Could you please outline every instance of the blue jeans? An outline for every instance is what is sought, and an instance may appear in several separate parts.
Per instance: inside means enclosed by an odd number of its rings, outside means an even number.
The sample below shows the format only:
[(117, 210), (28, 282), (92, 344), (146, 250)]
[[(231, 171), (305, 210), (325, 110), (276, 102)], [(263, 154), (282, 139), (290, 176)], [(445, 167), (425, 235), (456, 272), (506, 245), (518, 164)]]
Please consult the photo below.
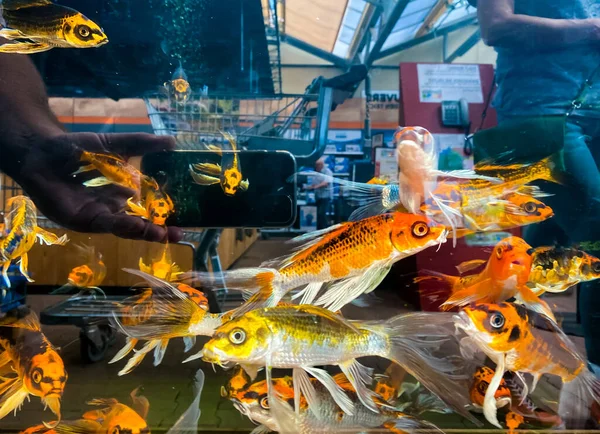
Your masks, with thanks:
[[(566, 173), (563, 186), (547, 182), (537, 183), (543, 190), (554, 195), (541, 200), (554, 210), (555, 216), (543, 223), (526, 227), (524, 231), (527, 242), (533, 246), (558, 244), (569, 245), (583, 242), (600, 243), (600, 113), (591, 116), (573, 115), (567, 118), (564, 145), (564, 158)], [(600, 280), (579, 285), (579, 308), (588, 357), (591, 362), (600, 364)], [(600, 257), (600, 246), (597, 250), (587, 252)]]

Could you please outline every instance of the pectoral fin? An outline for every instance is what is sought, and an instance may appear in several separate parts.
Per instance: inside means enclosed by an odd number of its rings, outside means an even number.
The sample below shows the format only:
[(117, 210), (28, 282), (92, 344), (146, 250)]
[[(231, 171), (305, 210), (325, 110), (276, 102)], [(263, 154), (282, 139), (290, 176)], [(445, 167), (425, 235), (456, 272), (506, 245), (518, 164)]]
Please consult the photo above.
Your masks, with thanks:
[(200, 185), (207, 186), (217, 184), (221, 183), (219, 179), (211, 176), (209, 176), (202, 174), (196, 173), (190, 165), (189, 171), (195, 183)]
[(78, 175), (76, 174), (84, 173), (95, 170), (95, 167), (92, 165), (85, 165), (80, 167), (71, 175)]
[(194, 170), (205, 173), (205, 174), (218, 177), (219, 176), (220, 176), (222, 170), (220, 165), (215, 163), (199, 163), (192, 165), (192, 166)]
[(42, 52), (50, 50), (52, 47), (51, 45), (41, 42), (14, 42), (0, 45), (0, 53), (25, 54), (30, 54)]
[(242, 180), (239, 185), (240, 190), (243, 191), (247, 191), (249, 187), (249, 182), (246, 178), (246, 180)]
[(0, 37), (10, 40), (12, 40), (22, 38), (27, 38), (27, 36), (19, 30), (15, 29), (7, 28), (3, 28), (1, 29), (0, 30)]
[(466, 261), (456, 266), (457, 270), (458, 270), (459, 274), (463, 274), (469, 271), (471, 271), (479, 267), (487, 262), (486, 260), (480, 259), (476, 259), (474, 260)]
[(67, 244), (69, 240), (66, 234), (60, 237), (53, 233), (45, 230), (37, 226), (36, 231), (36, 236), (40, 243), (40, 244), (53, 245), (58, 245), (63, 246)]
[(356, 391), (359, 399), (367, 408), (376, 413), (380, 412), (373, 399), (373, 398), (378, 395), (366, 386), (371, 386), (373, 370), (364, 366), (354, 359), (348, 362), (340, 363), (339, 366), (342, 371), (351, 383)]
[(0, 419), (4, 418), (5, 416), (18, 409), (29, 395), (22, 381), (19, 378), (9, 379), (10, 385), (3, 394), (0, 400)]
[(126, 214), (140, 217), (146, 219), (148, 219), (148, 211), (142, 206), (138, 203), (134, 202), (133, 198), (129, 198), (127, 201), (127, 205), (129, 208), (129, 210), (126, 210)]
[(493, 376), (489, 384), (484, 398), (483, 413), (489, 423), (501, 429), (503, 428), (499, 423), (497, 417), (497, 410), (495, 394), (499, 387), (505, 371), (505, 360), (503, 354), (499, 359)]
[(87, 187), (99, 187), (109, 185), (114, 183), (107, 178), (105, 177), (98, 177), (93, 179), (83, 182), (83, 185)]
[(219, 147), (215, 145), (206, 145), (207, 149), (208, 149), (218, 154), (218, 155), (222, 155), (222, 149)]

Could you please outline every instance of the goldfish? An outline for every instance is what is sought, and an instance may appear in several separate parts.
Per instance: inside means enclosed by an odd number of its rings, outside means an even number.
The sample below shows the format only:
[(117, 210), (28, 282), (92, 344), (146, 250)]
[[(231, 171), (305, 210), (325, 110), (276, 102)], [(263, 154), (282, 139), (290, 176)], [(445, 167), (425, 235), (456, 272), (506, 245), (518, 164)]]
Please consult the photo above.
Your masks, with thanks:
[(102, 254), (96, 251), (93, 246), (77, 245), (75, 247), (81, 260), (86, 262), (84, 264), (74, 267), (70, 272), (68, 276), (68, 283), (50, 293), (53, 294), (59, 294), (71, 291), (74, 288), (80, 288), (88, 290), (103, 291), (98, 287), (103, 282), (107, 272), (106, 267), (102, 259)]
[[(451, 287), (452, 294), (441, 306), (444, 310), (458, 306), (464, 306), (475, 302), (496, 303), (516, 297), (527, 306), (552, 318), (554, 317), (548, 305), (536, 295), (527, 285), (531, 269), (532, 258), (529, 252), (532, 247), (519, 237), (507, 237), (499, 242), (495, 247), (487, 262), (485, 269), (478, 274), (463, 276), (451, 276), (430, 271), (425, 272), (431, 275), (415, 278), (416, 283), (433, 278), (448, 283)], [(476, 260), (464, 263), (459, 266), (461, 270), (468, 269), (472, 264), (479, 265), (482, 261)]]
[(319, 403), (319, 416), (308, 409), (307, 400), (303, 399), (297, 413), (289, 409), (288, 403), (294, 406), (294, 385), (292, 377), (272, 378), (273, 390), (277, 396), (274, 398), (282, 401), (283, 408), (270, 405), (268, 386), (265, 380), (254, 383), (230, 397), (236, 409), (253, 421), (262, 425), (267, 429), (280, 432), (290, 432), (306, 434), (357, 431), (367, 430), (371, 428), (379, 428), (385, 432), (403, 433), (405, 429), (409, 430), (418, 429), (426, 429), (430, 432), (441, 432), (431, 424), (414, 418), (391, 408), (388, 403), (379, 398), (375, 398), (379, 407), (379, 412), (375, 413), (363, 406), (357, 398), (355, 390), (344, 374), (338, 374), (332, 378), (336, 385), (345, 391), (355, 403), (355, 410), (351, 416), (341, 410), (324, 387), (315, 380), (311, 379), (315, 389), (315, 398)]
[(600, 259), (575, 248), (553, 247), (539, 247), (532, 250), (532, 266), (529, 281), (534, 291), (538, 296), (545, 292), (562, 292), (576, 284), (593, 280), (600, 278)]
[(594, 375), (588, 370), (586, 361), (573, 344), (556, 323), (547, 317), (518, 304), (504, 302), (498, 304), (482, 303), (463, 308), (454, 318), (456, 328), (465, 332), (468, 340), (488, 356), (496, 365), (495, 372), (484, 397), (483, 412), (489, 422), (500, 428), (496, 413), (495, 394), (506, 371), (511, 371), (520, 376), (525, 372), (533, 376), (533, 382), (530, 391), (534, 390), (541, 376), (545, 374), (555, 375), (561, 379), (563, 383), (559, 399), (558, 415), (566, 423), (574, 427), (585, 422), (593, 402), (600, 399)]
[[(306, 285), (302, 291), (294, 295), (294, 299), (302, 297), (300, 304), (312, 304), (324, 283), (330, 282), (324, 294), (314, 302), (335, 312), (362, 294), (372, 292), (387, 274), (395, 262), (446, 241), (446, 227), (432, 224), (426, 217), (411, 214), (391, 213), (376, 216), (356, 222), (343, 223), (295, 238), (293, 242), (307, 242), (291, 255), (262, 264), (261, 268), (232, 270), (224, 274), (227, 288), (243, 290), (254, 295), (236, 311), (240, 314), (261, 306), (274, 306), (292, 289)], [(195, 277), (205, 286), (220, 284), (211, 273), (196, 273)]]
[(103, 175), (84, 182), (83, 185), (87, 187), (97, 187), (114, 184), (136, 191), (135, 199), (139, 198), (143, 184), (149, 184), (148, 188), (160, 189), (155, 180), (144, 175), (137, 169), (118, 156), (109, 154), (95, 153), (83, 150), (79, 160), (88, 164), (80, 167), (73, 175), (84, 173), (96, 170)]
[(141, 192), (140, 196), (142, 200), (136, 203), (132, 197), (127, 200), (128, 210), (125, 211), (129, 215), (135, 215), (147, 220), (154, 224), (164, 226), (168, 217), (174, 212), (174, 205), (169, 195), (151, 178), (144, 175), (143, 179), (145, 180), (141, 185)]
[(42, 52), (55, 48), (88, 48), (97, 47), (108, 43), (108, 38), (102, 29), (94, 22), (76, 10), (53, 3), (48, 0), (4, 0), (0, 5), (0, 37), (13, 41), (0, 45), (0, 52), (7, 53), (29, 54)]
[[(195, 336), (200, 335), (211, 336), (214, 330), (223, 322), (222, 315), (208, 313), (208, 301), (205, 296), (198, 291), (184, 284), (172, 284), (140, 271), (124, 269), (125, 271), (142, 277), (151, 287), (143, 290), (141, 294), (128, 298), (121, 302), (111, 305), (112, 313), (111, 323), (127, 337), (125, 346), (111, 359), (109, 363), (115, 363), (134, 351), (135, 353), (128, 361), (124, 368), (119, 371), (119, 376), (126, 375), (139, 365), (150, 351), (154, 351), (154, 366), (158, 366), (162, 361), (170, 339), (180, 337), (184, 338), (187, 353), (195, 343)], [(146, 341), (144, 345), (140, 350), (133, 350), (140, 340)]]
[(48, 407), (58, 418), (58, 422), (47, 425), (53, 427), (61, 420), (61, 400), (68, 376), (62, 359), (43, 333), (38, 319), (34, 312), (25, 307), (21, 307), (10, 312), (0, 320), (0, 420), (12, 412), (18, 410), (30, 395), (39, 397), (44, 405)]
[(243, 179), (241, 166), (237, 149), (237, 142), (234, 136), (228, 133), (222, 132), (223, 136), (229, 144), (230, 150), (225, 150), (213, 145), (208, 145), (208, 148), (221, 156), (221, 164), (209, 163), (198, 163), (189, 166), (189, 171), (195, 183), (201, 185), (206, 186), (216, 184), (220, 184), (225, 195), (229, 196), (233, 196), (239, 191), (246, 191), (249, 187), (249, 181)]
[(10, 288), (10, 281), (7, 274), (8, 269), (12, 261), (20, 258), (20, 271), (25, 278), (30, 282), (35, 281), (28, 275), (28, 253), (38, 239), (40, 244), (53, 245), (64, 245), (69, 241), (66, 235), (59, 237), (52, 233), (41, 228), (37, 224), (37, 214), (35, 206), (29, 198), (24, 196), (13, 196), (7, 202), (7, 207), (9, 211), (5, 214), (4, 221), (5, 227), (4, 232), (4, 236), (0, 238), (0, 264), (2, 267), (2, 275), (5, 285)]
[(190, 95), (192, 91), (191, 87), (189, 83), (187, 75), (183, 68), (181, 60), (180, 59), (178, 68), (174, 72), (171, 78), (171, 80), (164, 83), (164, 87), (167, 91), (170, 96), (178, 103), (184, 103), (188, 100)]
[[(309, 409), (315, 413), (320, 412), (319, 404), (314, 400), (315, 392), (307, 374), (312, 375), (328, 390), (339, 407), (348, 415), (354, 414), (355, 405), (345, 392), (338, 387), (327, 372), (315, 366), (328, 365), (338, 366), (352, 385), (362, 405), (375, 412), (379, 412), (374, 392), (367, 387), (372, 381), (372, 370), (358, 362), (357, 358), (369, 356), (380, 356), (399, 364), (458, 412), (473, 420), (465, 408), (468, 403), (468, 397), (457, 393), (454, 373), (458, 369), (453, 360), (436, 358), (429, 353), (443, 341), (437, 338), (443, 335), (445, 340), (448, 336), (446, 326), (436, 324), (436, 318), (431, 315), (420, 313), (400, 315), (385, 321), (348, 321), (328, 310), (313, 305), (301, 305), (255, 309), (218, 327), (200, 353), (190, 357), (186, 361), (202, 358), (206, 362), (220, 365), (238, 362), (253, 378), (258, 368), (265, 367), (268, 386), (271, 381), (271, 368), (293, 369), (294, 387), (306, 398)], [(418, 336), (428, 336), (424, 340)]]

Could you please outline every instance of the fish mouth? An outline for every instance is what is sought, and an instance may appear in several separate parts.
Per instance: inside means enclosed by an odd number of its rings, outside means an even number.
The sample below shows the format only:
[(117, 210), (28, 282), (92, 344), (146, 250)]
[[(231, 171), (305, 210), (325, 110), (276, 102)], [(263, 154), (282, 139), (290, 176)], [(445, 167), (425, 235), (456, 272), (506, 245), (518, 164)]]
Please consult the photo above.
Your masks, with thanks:
[(463, 309), (457, 314), (453, 315), (454, 324), (457, 331), (462, 330), (470, 335), (476, 331), (473, 323), (467, 313)]

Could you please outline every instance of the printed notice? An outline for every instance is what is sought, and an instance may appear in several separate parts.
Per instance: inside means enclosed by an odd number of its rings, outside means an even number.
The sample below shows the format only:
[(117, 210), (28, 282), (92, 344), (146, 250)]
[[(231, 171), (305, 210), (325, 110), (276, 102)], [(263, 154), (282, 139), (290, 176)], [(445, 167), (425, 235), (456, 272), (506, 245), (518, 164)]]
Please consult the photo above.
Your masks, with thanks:
[(479, 67), (478, 65), (456, 64), (417, 64), (420, 102), (424, 103), (438, 103), (442, 101), (455, 101), (462, 98), (466, 99), (468, 103), (483, 103), (483, 97)]

